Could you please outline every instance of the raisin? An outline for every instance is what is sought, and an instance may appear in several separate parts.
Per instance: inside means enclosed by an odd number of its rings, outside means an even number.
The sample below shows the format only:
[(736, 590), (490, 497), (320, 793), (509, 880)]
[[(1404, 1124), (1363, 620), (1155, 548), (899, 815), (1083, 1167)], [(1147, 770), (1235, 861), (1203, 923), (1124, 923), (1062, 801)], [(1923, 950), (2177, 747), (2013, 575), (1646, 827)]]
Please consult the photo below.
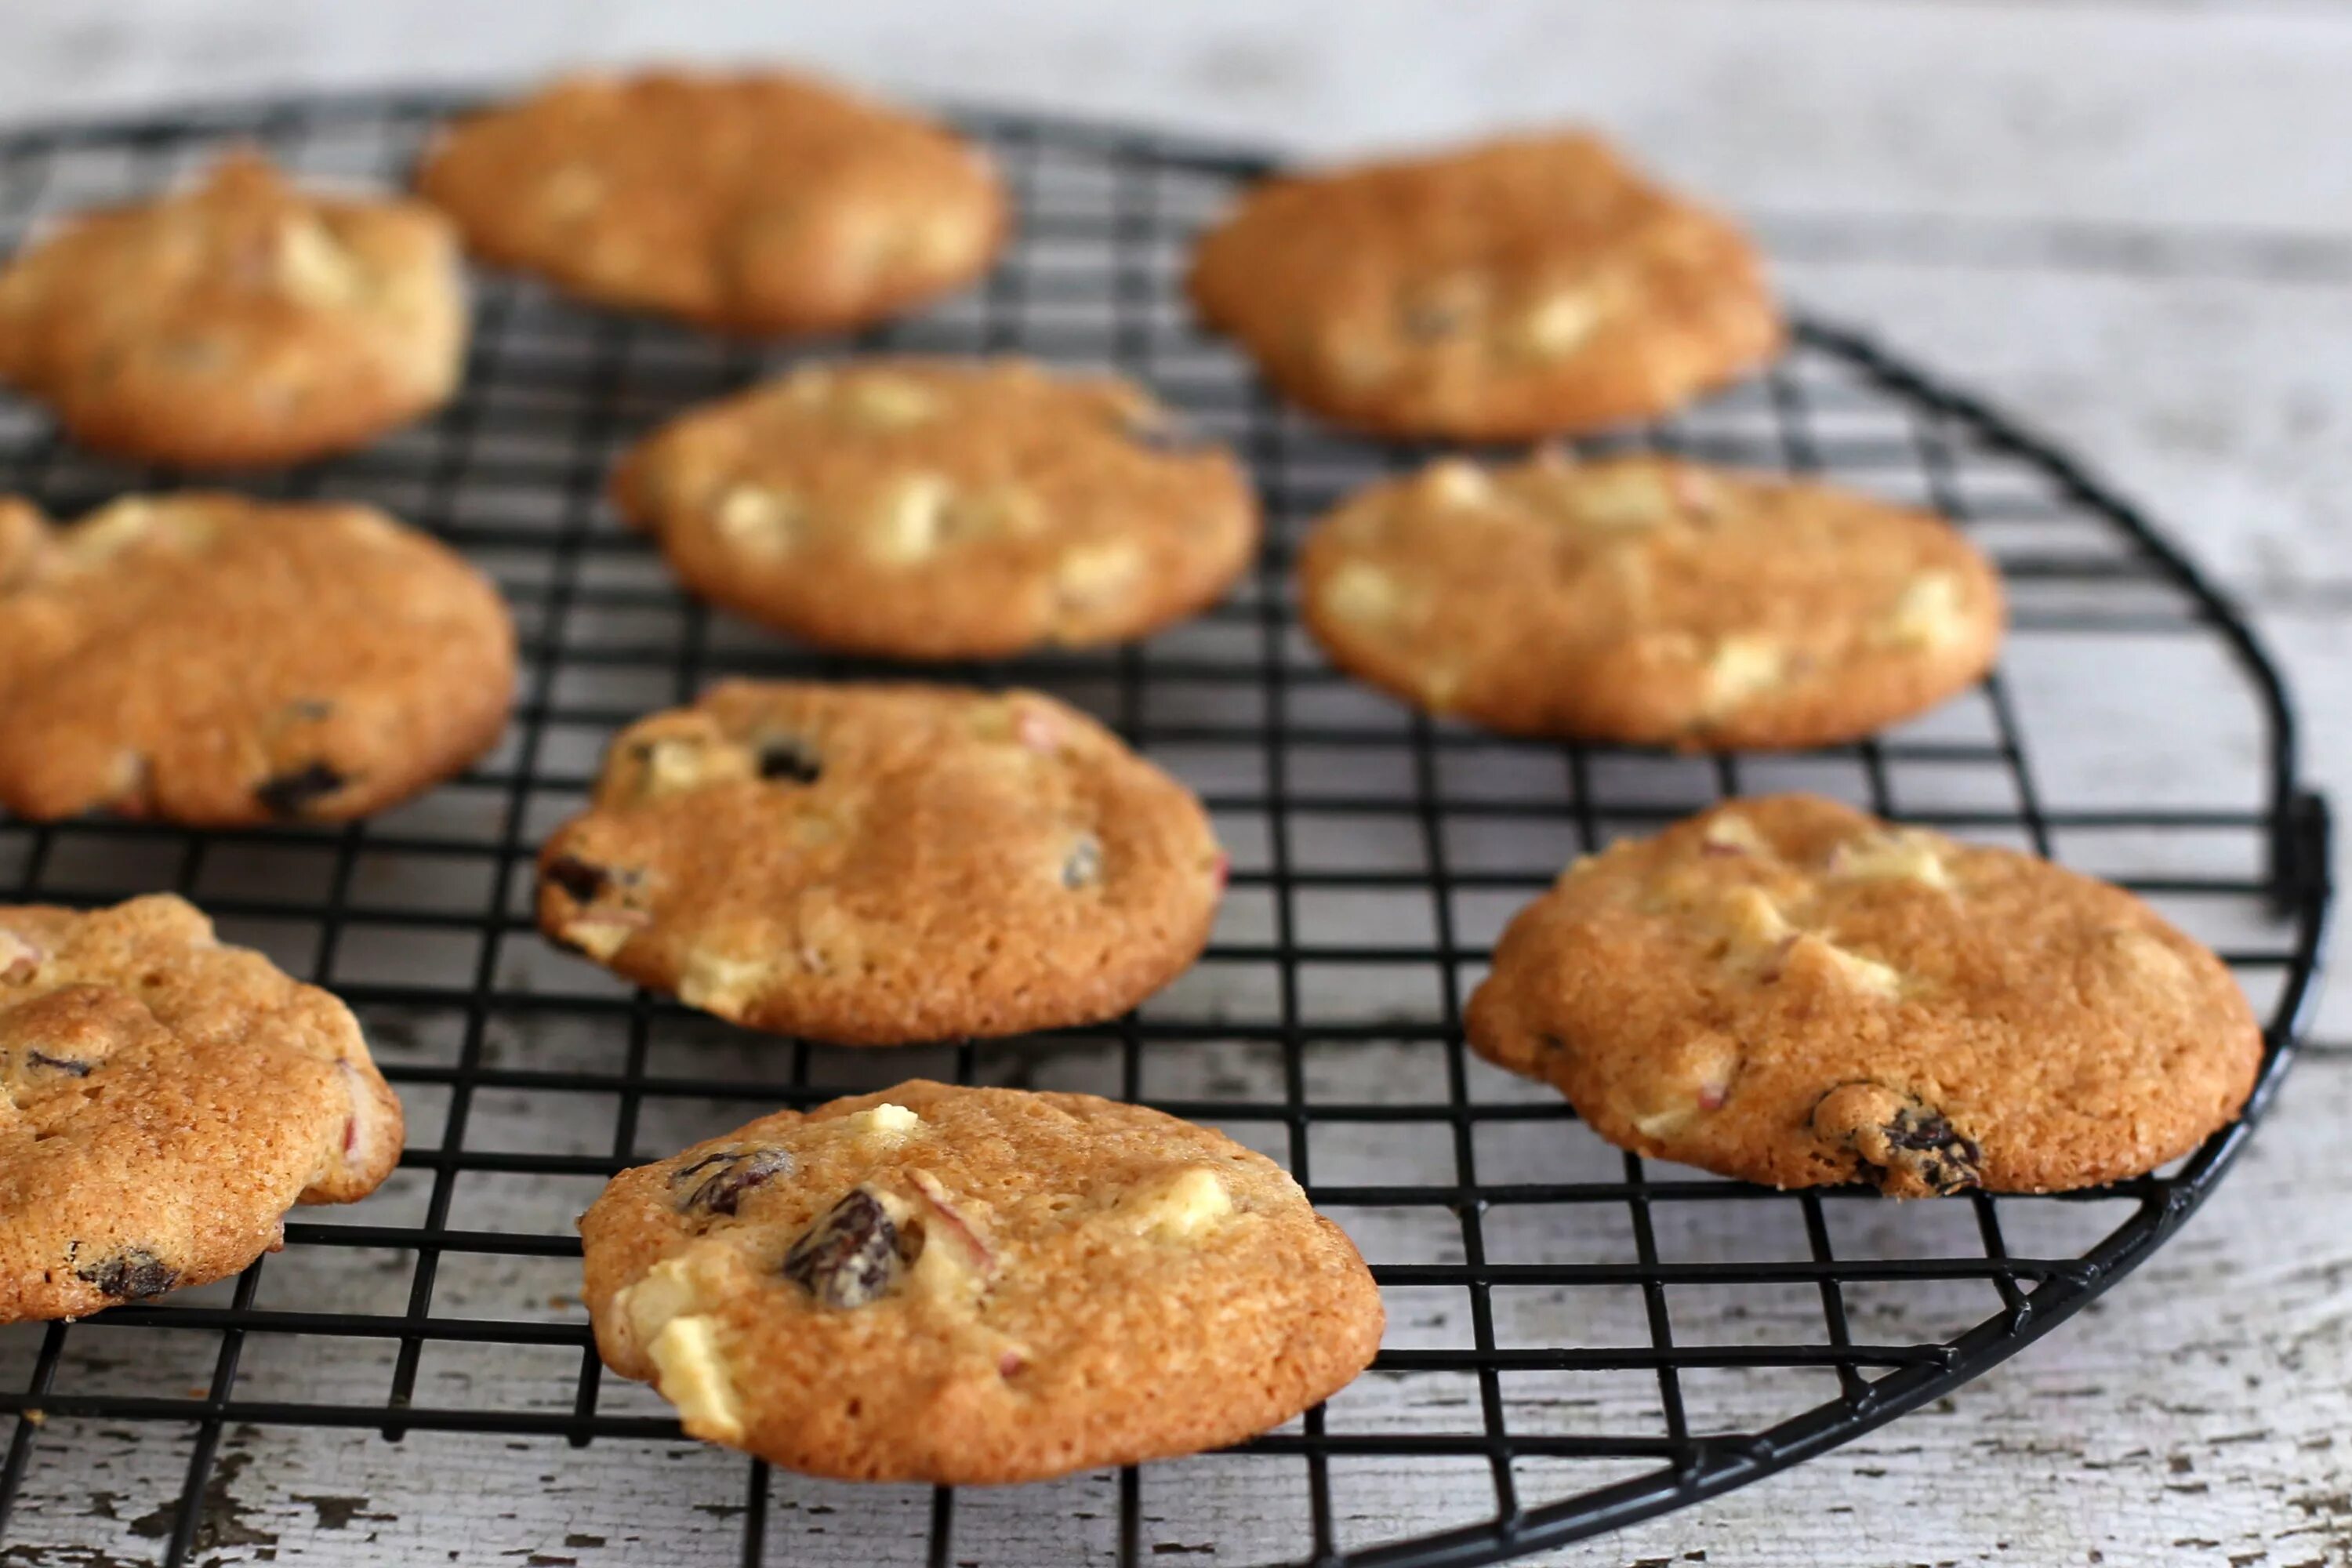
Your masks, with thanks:
[(863, 1187), (853, 1189), (793, 1244), (783, 1260), (782, 1274), (809, 1291), (823, 1305), (846, 1309), (865, 1305), (890, 1292), (903, 1268), (897, 1227), (877, 1197)]
[(255, 797), (270, 814), (281, 817), (300, 816), (311, 804), (341, 789), (350, 782), (343, 774), (322, 762), (313, 762), (295, 771), (268, 778), (255, 788)]
[(160, 1295), (173, 1289), (178, 1279), (177, 1270), (143, 1247), (128, 1247), (98, 1263), (76, 1269), (77, 1277), (118, 1300), (138, 1300)]
[(1851, 1150), (1860, 1160), (1860, 1176), (1897, 1195), (1914, 1195), (1921, 1192), (1947, 1194), (1980, 1185), (1980, 1146), (1953, 1127), (1948, 1119), (1911, 1094), (1883, 1084), (1860, 1080), (1834, 1086), (1817, 1101), (1809, 1118), (1814, 1131), (1825, 1140)]
[(822, 763), (811, 748), (801, 742), (789, 738), (772, 738), (760, 742), (757, 749), (757, 764), (761, 779), (803, 784), (815, 783), (822, 773)]
[(1911, 1165), (1923, 1183), (1939, 1193), (1947, 1194), (1976, 1186), (1979, 1181), (1980, 1149), (1974, 1141), (1958, 1132), (1943, 1115), (1925, 1108), (1904, 1107), (1885, 1129), (1889, 1148)]
[(32, 1065), (67, 1073), (77, 1078), (87, 1077), (92, 1069), (93, 1063), (52, 1055), (35, 1048), (27, 1053), (27, 1060)]
[(566, 854), (551, 860), (541, 871), (541, 878), (582, 904), (593, 901), (611, 884), (611, 876), (605, 869)]
[(793, 1156), (783, 1149), (727, 1150), (706, 1156), (672, 1174), (672, 1189), (687, 1189), (677, 1205), (681, 1212), (735, 1215), (744, 1193), (778, 1176), (789, 1174), (796, 1165)]
[(1091, 835), (1083, 835), (1074, 844), (1062, 865), (1061, 880), (1066, 889), (1077, 889), (1099, 880), (1102, 868), (1102, 855), (1099, 842)]

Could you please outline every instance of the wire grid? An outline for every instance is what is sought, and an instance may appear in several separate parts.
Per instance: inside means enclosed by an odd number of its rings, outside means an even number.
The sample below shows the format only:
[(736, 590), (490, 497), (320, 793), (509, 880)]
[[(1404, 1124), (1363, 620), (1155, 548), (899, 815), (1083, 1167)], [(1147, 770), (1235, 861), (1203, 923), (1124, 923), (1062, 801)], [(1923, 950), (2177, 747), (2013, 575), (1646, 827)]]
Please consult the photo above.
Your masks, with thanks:
[[(1023, 237), (980, 290), (854, 346), (1024, 353), (1137, 374), (1253, 464), (1274, 524), (1260, 571), (1209, 616), (1141, 646), (956, 671), (1045, 687), (1091, 709), (1202, 792), (1235, 858), (1230, 900), (1201, 968), (1129, 1018), (1038, 1039), (875, 1053), (754, 1038), (618, 984), (541, 943), (529, 920), (533, 847), (582, 800), (604, 738), (722, 674), (855, 676), (876, 667), (799, 650), (687, 601), (599, 496), (618, 447), (687, 403), (734, 389), (791, 357), (568, 307), (515, 280), (483, 279), (466, 391), (436, 420), (353, 458), (257, 481), (262, 492), (371, 500), (455, 542), (498, 575), (517, 610), (526, 662), (521, 706), (501, 750), (444, 790), (362, 825), (195, 834), (126, 823), (0, 824), (0, 898), (90, 903), (168, 887), (357, 1008), (412, 1113), (402, 1171), (366, 1205), (297, 1215), (282, 1252), (219, 1284), (87, 1321), (0, 1330), (0, 1411), (18, 1413), (0, 1470), (0, 1552), (94, 1547), (118, 1509), (68, 1510), (93, 1456), (152, 1507), (129, 1527), (163, 1563), (239, 1560), (264, 1539), (248, 1522), (314, 1473), (445, 1433), (571, 1447), (570, 1467), (659, 1444), (709, 1527), (695, 1562), (1135, 1562), (1173, 1552), (1307, 1563), (1476, 1563), (1570, 1540), (1717, 1492), (1826, 1448), (1973, 1377), (2082, 1305), (2165, 1237), (2221, 1173), (2243, 1125), (2171, 1170), (2095, 1194), (1895, 1205), (1851, 1190), (1781, 1194), (1643, 1161), (1601, 1146), (1549, 1090), (1494, 1072), (1464, 1050), (1459, 1007), (1501, 922), (1570, 857), (1738, 792), (1794, 785), (2084, 865), (2142, 891), (2220, 946), (2269, 1015), (2268, 1100), (2309, 988), (2326, 903), (2325, 807), (2298, 790), (2286, 700), (2244, 626), (2168, 548), (2063, 459), (1852, 336), (1814, 325), (1763, 379), (1637, 440), (1707, 458), (1845, 479), (1958, 518), (2002, 563), (2018, 626), (2005, 669), (1941, 712), (1875, 741), (1786, 758), (1704, 758), (1503, 742), (1409, 713), (1334, 676), (1296, 632), (1284, 578), (1300, 525), (1349, 487), (1425, 455), (1344, 441), (1276, 406), (1231, 353), (1195, 335), (1176, 296), (1186, 237), (1257, 165), (1250, 158), (1096, 128), (971, 114), (1017, 187)], [(1389, 1301), (1392, 1328), (1374, 1370), (1328, 1405), (1227, 1454), (1004, 1494), (823, 1487), (689, 1444), (648, 1392), (602, 1377), (576, 1299), (574, 1215), (607, 1175), (782, 1104), (803, 1105), (916, 1075), (1108, 1092), (1219, 1125), (1283, 1162), (1363, 1245)], [(47, 128), (0, 139), (0, 218), (15, 235), (51, 214), (157, 187), (241, 137), (308, 173), (397, 183), (447, 102), (407, 97), (297, 102), (128, 125)], [(0, 415), (0, 479), (63, 514), (166, 477), (94, 462), (15, 406)], [(242, 1503), (232, 1482), (273, 1433), (285, 1481)], [(419, 1454), (404, 1485), (446, 1502), (446, 1462)], [(825, 1557), (823, 1514), (854, 1520), (852, 1556)]]

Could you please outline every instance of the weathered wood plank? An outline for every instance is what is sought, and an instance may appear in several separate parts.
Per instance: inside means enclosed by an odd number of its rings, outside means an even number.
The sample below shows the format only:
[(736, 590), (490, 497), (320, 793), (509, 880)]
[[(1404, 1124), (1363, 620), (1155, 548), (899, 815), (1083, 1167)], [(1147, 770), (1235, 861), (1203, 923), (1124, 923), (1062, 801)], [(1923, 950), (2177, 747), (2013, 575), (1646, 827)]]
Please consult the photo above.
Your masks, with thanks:
[[(776, 48), (904, 89), (1166, 122), (1327, 152), (1569, 112), (1614, 124), (1670, 170), (1758, 216), (1800, 295), (1978, 384), (2081, 449), (2259, 604), (2304, 696), (2314, 769), (2352, 805), (2352, 572), (2343, 559), (2352, 482), (2352, 8), (2340, 5), (2016, 5), (1725, 0), (1488, 5), (1298, 5), (953, 7), (918, 0), (792, 10), (735, 0), (695, 7), (435, 0), (403, 7), (85, 1), (14, 16), (0, 63), (0, 116), (33, 116), (286, 87), (529, 76), (562, 59)], [(2240, 1172), (2147, 1269), (2018, 1361), (1945, 1404), (1764, 1486), (1549, 1559), (1554, 1564), (1902, 1563), (2351, 1564), (2351, 1244), (2338, 1214), (2352, 1057), (2302, 1067)], [(196, 1561), (728, 1563), (739, 1552), (745, 1466), (701, 1447), (448, 1436), (227, 1431)], [(58, 1420), (42, 1433), (0, 1563), (84, 1568), (156, 1562), (187, 1438)], [(2152, 753), (2162, 788), (2200, 787), (2200, 761), (2246, 762), (2231, 698), (2194, 676), (2167, 680), (2180, 716), (2107, 713), (2086, 679), (2049, 690), (2051, 787), (2095, 794)], [(1305, 1552), (1298, 1473), (1206, 1459), (1146, 1477), (1143, 1548), (1151, 1560), (1227, 1562)], [(929, 1497), (775, 1480), (769, 1563), (919, 1563)], [(1054, 1491), (968, 1501), (956, 1558), (1012, 1565), (1106, 1559), (1111, 1483), (1085, 1477)], [(1338, 1530), (1354, 1542), (1480, 1513), (1487, 1483), (1475, 1465), (1342, 1478)], [(571, 1353), (435, 1351), (420, 1394), (446, 1405), (562, 1407)], [(403, 1256), (295, 1250), (268, 1266), (263, 1300), (399, 1311), (409, 1276)], [(563, 1265), (453, 1258), (436, 1304), (450, 1313), (578, 1321)], [(203, 1338), (77, 1331), (72, 1375), (83, 1388), (201, 1385), (212, 1366)], [(378, 1397), (389, 1373), (383, 1346), (356, 1347), (329, 1363), (257, 1338), (245, 1360), (256, 1396)], [(1509, 1391), (1514, 1422), (1581, 1431), (1641, 1420), (1653, 1388), (1638, 1376)], [(1309, 1093), (1410, 1098), (1444, 1089), (1434, 1052), (1402, 1046), (1309, 1060)], [(476, 1108), (485, 1140), (594, 1152), (609, 1136), (611, 1105), (582, 1103), (553, 1118), (523, 1096), (487, 1093)], [(1341, 1430), (1471, 1419), (1467, 1391), (1441, 1378), (1381, 1376), (1334, 1406)], [(559, 1231), (593, 1183), (530, 1177), (464, 1184), (458, 1223)], [(1496, 1256), (1616, 1257), (1628, 1243), (1622, 1219), (1497, 1215), (1487, 1231)], [(1270, 1059), (1242, 1045), (1154, 1060), (1151, 1093), (1257, 1093)], [(1759, 1291), (1690, 1306), (1691, 1322), (1734, 1343), (1803, 1331), (1805, 1303)], [(1948, 1331), (1952, 1300), (1856, 1292), (1856, 1332), (1885, 1342)], [(1486, 1176), (1608, 1164), (1591, 1141), (1498, 1135), (1477, 1149)], [(1639, 1332), (1598, 1295), (1511, 1304), (1514, 1331)], [(1667, 1223), (1661, 1244), (1694, 1258), (1789, 1244), (1765, 1219), (1739, 1234), (1702, 1212)], [(1428, 1214), (1346, 1214), (1376, 1258), (1444, 1256)], [(1434, 1294), (1399, 1293), (1395, 1344), (1459, 1342), (1460, 1311)], [(585, 1061), (605, 1043), (553, 1031), (492, 1041), (506, 1065)], [(666, 1103), (640, 1131), (646, 1150), (729, 1123), (730, 1106)], [(1855, 1245), (1892, 1245), (1940, 1221), (1919, 1208), (1865, 1214)], [(1384, 1150), (1343, 1140), (1314, 1150), (1323, 1181), (1379, 1170)], [(1556, 837), (1514, 845), (1466, 829), (1457, 856), (1559, 858)], [(419, 1215), (424, 1185), (410, 1173), (359, 1216)], [(446, 1060), (450, 1042), (426, 1023), (387, 1055)], [(1510, 900), (1465, 901), (1465, 940), (1482, 940)], [(1337, 907), (1308, 913), (1326, 924), (1426, 917)], [(2351, 993), (2322, 1015), (2326, 1037), (2352, 1040)], [(1040, 1078), (1092, 1084), (1102, 1064), (1070, 1058)], [(1521, 1483), (1537, 1500), (1569, 1479), (1529, 1465)], [(0, 1342), (0, 1376), (23, 1375), (22, 1336)], [(614, 1387), (607, 1409), (653, 1410), (648, 1395)], [(1708, 1395), (1727, 1412), (1755, 1394), (1734, 1384)], [(440, 1100), (418, 1093), (419, 1125), (433, 1137)], [(1235, 931), (1266, 912), (1236, 900)]]

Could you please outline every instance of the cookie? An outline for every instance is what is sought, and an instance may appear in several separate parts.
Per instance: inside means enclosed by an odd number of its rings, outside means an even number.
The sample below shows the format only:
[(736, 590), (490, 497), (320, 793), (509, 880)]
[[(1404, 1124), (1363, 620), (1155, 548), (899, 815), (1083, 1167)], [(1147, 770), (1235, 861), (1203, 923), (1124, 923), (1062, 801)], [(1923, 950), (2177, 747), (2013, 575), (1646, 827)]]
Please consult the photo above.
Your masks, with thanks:
[(1317, 527), (1300, 552), (1300, 591), (1305, 625), (1338, 666), (1431, 712), (1457, 714), (1505, 732), (1632, 743), (1719, 748), (1800, 747), (1853, 740), (1930, 708), (1978, 679), (1992, 664), (2005, 619), (2000, 583), (1987, 560), (1942, 519), (1824, 485), (1745, 475), (1648, 456), (1580, 463), (1546, 452), (1524, 464), (1488, 469), (1457, 458), (1358, 491)]
[(587, 1302), (603, 1357), (622, 1375), (654, 1382), (692, 1433), (800, 1472), (845, 1479), (982, 1484), (1030, 1480), (1217, 1447), (1274, 1426), (1338, 1391), (1372, 1360), (1384, 1325), (1379, 1292), (1353, 1246), (1277, 1165), (1212, 1130), (1095, 1096), (911, 1082), (801, 1112), (782, 1111), (615, 1179), (583, 1218)]
[(1282, 394), (1339, 425), (1380, 435), (1499, 440), (1588, 430), (1662, 416), (1766, 363), (1785, 335), (1754, 247), (1730, 223), (1650, 184), (1596, 136), (1569, 133), (1520, 137), (1432, 155), (1273, 179), (1252, 190), (1199, 241), (1190, 273), (1190, 295), (1205, 323), (1237, 339)]
[(207, 918), (179, 898), (160, 894), (89, 913), (47, 907), (0, 907), (0, 1322), (76, 1316), (234, 1274), (281, 1244), (283, 1215), (293, 1204), (349, 1203), (373, 1193), (395, 1165), (404, 1141), (401, 1104), (375, 1069), (352, 1014), (329, 993), (294, 981), (257, 952), (218, 944)]
[(1198, 441), (1142, 390), (1112, 376), (1054, 377), (1028, 361), (883, 359), (804, 368), (753, 391), (685, 415), (632, 450), (615, 475), (614, 496), (624, 514), (656, 536), (672, 565), (693, 591), (763, 624), (831, 647), (906, 658), (991, 658), (1045, 644), (1099, 644), (1140, 637), (1213, 602), (1253, 560), (1259, 525), (1253, 490), (1229, 453)]
[(693, 707), (656, 714), (626, 729), (609, 748), (589, 809), (551, 836), (539, 858), (539, 921), (552, 939), (690, 1005), (751, 1027), (852, 1045), (891, 1045), (1099, 1022), (1123, 1013), (1185, 969), (1204, 947), (1224, 879), (1224, 859), (1197, 799), (1087, 715), (1033, 691), (990, 694), (934, 686), (730, 682), (713, 687)]
[(224, 495), (192, 492), (116, 500), (69, 526), (48, 528), (25, 502), (0, 500), (0, 807), (41, 821), (98, 809), (200, 826), (352, 819), (396, 803), (457, 772), (497, 742), (513, 695), (515, 632), (496, 587), (447, 548), (369, 508), (347, 503), (270, 504)]
[(418, 191), (452, 215), (480, 258), (538, 274), (570, 294), (594, 303), (667, 315), (716, 331), (750, 335), (839, 331), (880, 320), (968, 282), (985, 269), (1003, 243), (1008, 220), (1002, 183), (983, 153), (941, 127), (807, 77), (776, 71), (730, 75), (659, 71), (622, 78), (583, 76), (560, 80), (524, 100), (466, 118), (440, 138), (417, 172)]
[(1644, 840), (1621, 842), (1578, 863), (1510, 922), (1465, 1016), (1471, 1045), (1496, 1065), (1556, 1085), (1601, 1136), (1629, 1150), (1784, 1188), (1866, 1180), (1895, 1197), (1962, 1191), (2042, 1192), (2086, 1187), (2145, 1173), (2186, 1153), (2236, 1116), (2254, 1084), (2264, 1045), (2248, 1001), (2223, 963), (2126, 891), (2029, 856), (1891, 825), (1816, 796), (1785, 795), (1733, 801)]
[(353, 448), (444, 404), (459, 381), (468, 328), (455, 230), (421, 202), (323, 196), (294, 187), (258, 155), (240, 153), (219, 163), (200, 185), (180, 194), (83, 215), (20, 252), (0, 274), (0, 379), (47, 406), (77, 441), (111, 454), (190, 468), (242, 468), (291, 463)]

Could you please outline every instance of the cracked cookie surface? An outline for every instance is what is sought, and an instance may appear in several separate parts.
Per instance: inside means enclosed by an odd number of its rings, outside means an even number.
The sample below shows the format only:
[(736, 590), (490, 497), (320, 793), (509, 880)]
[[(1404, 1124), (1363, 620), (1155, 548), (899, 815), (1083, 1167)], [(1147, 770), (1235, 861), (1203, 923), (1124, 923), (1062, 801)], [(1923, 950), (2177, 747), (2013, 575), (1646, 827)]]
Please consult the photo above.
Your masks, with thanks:
[(691, 707), (657, 713), (625, 729), (609, 747), (589, 809), (552, 834), (540, 854), (539, 921), (547, 935), (632, 979), (740, 1025), (852, 1045), (889, 1045), (1096, 1023), (1124, 1012), (1190, 965), (1205, 943), (1223, 887), (1225, 862), (1198, 800), (1089, 717), (1039, 693), (906, 685), (726, 681)]
[(1135, 638), (1197, 611), (1219, 596), (1252, 560), (1259, 531), (1255, 495), (1231, 454), (1189, 437), (1172, 416), (1134, 384), (1111, 376), (1057, 376), (1025, 360), (875, 359), (811, 366), (677, 419), (633, 449), (616, 474), (614, 493), (624, 514), (656, 536), (675, 570), (693, 591), (772, 627), (833, 647), (905, 658), (988, 658), (1045, 644), (1094, 644)]
[(369, 508), (341, 503), (277, 504), (193, 491), (117, 500), (68, 525), (49, 527), (25, 503), (0, 499), (0, 805), (43, 821), (98, 809), (202, 826), (350, 819), (394, 804), (457, 772), (493, 744), (505, 723), (515, 679), (515, 633), (496, 587), (452, 551)]
[(657, 312), (725, 332), (764, 334), (838, 331), (877, 321), (971, 280), (986, 268), (1003, 241), (1009, 218), (1000, 180), (982, 152), (941, 127), (812, 78), (777, 71), (733, 75), (663, 70), (619, 78), (586, 74), (560, 80), (526, 99), (460, 120), (427, 154), (416, 176), (419, 192), (454, 216), (478, 256), (541, 275), (570, 294), (604, 305)]
[[(1339, 1389), (1371, 1361), (1384, 1323), (1378, 1290), (1352, 1245), (1277, 1165), (1210, 1129), (1093, 1096), (910, 1082), (800, 1113), (784, 1110), (615, 1179), (583, 1218), (588, 1307), (604, 1361), (621, 1374), (655, 1383), (692, 1433), (806, 1473), (848, 1479), (989, 1485), (1218, 1447), (1276, 1426)], [(723, 1209), (706, 1194), (757, 1162), (767, 1174), (731, 1185)]]
[(374, 1068), (352, 1015), (329, 993), (291, 980), (258, 953), (216, 943), (209, 921), (180, 899), (160, 894), (89, 913), (40, 906), (0, 907), (0, 1321), (76, 1316), (236, 1273), (279, 1243), (285, 1212), (295, 1204), (354, 1202), (375, 1189), (396, 1163), (404, 1138), (401, 1106)]
[(2088, 1186), (2147, 1173), (2187, 1152), (2235, 1117), (2252, 1089), (2263, 1045), (2249, 1003), (2226, 966), (2128, 892), (2030, 856), (1888, 824), (1817, 796), (1786, 795), (1732, 801), (1647, 839), (1622, 841), (1575, 865), (1509, 924), (1465, 1017), (1471, 1044), (1494, 1063), (1558, 1086), (1601, 1136), (1633, 1151), (1786, 1188), (1865, 1179), (1897, 1197), (1960, 1191), (2040, 1192)]
[(297, 189), (257, 155), (227, 157), (191, 191), (84, 214), (18, 253), (0, 274), (0, 378), (50, 407), (77, 440), (108, 452), (197, 468), (287, 464), (351, 448), (441, 405), (457, 387), (467, 332), (455, 230), (422, 202), (327, 196)]
[(1730, 223), (1653, 185), (1597, 136), (1563, 132), (1511, 139), (1428, 155), (1273, 178), (1250, 192), (1201, 240), (1192, 262), (1190, 294), (1206, 323), (1238, 339), (1281, 392), (1339, 424), (1380, 434), (1496, 441), (1588, 430), (1663, 415), (1759, 365), (1779, 350), (1784, 331), (1754, 248)]
[(1523, 463), (1490, 468), (1454, 458), (1354, 493), (1316, 526), (1300, 552), (1303, 621), (1336, 665), (1418, 706), (1515, 733), (1705, 748), (1795, 747), (1851, 740), (1925, 710), (1978, 679), (1994, 659), (2005, 618), (2000, 578), (1973, 545), (1940, 518), (1824, 485), (1750, 475), (1643, 455), (1579, 461), (1549, 451)]

